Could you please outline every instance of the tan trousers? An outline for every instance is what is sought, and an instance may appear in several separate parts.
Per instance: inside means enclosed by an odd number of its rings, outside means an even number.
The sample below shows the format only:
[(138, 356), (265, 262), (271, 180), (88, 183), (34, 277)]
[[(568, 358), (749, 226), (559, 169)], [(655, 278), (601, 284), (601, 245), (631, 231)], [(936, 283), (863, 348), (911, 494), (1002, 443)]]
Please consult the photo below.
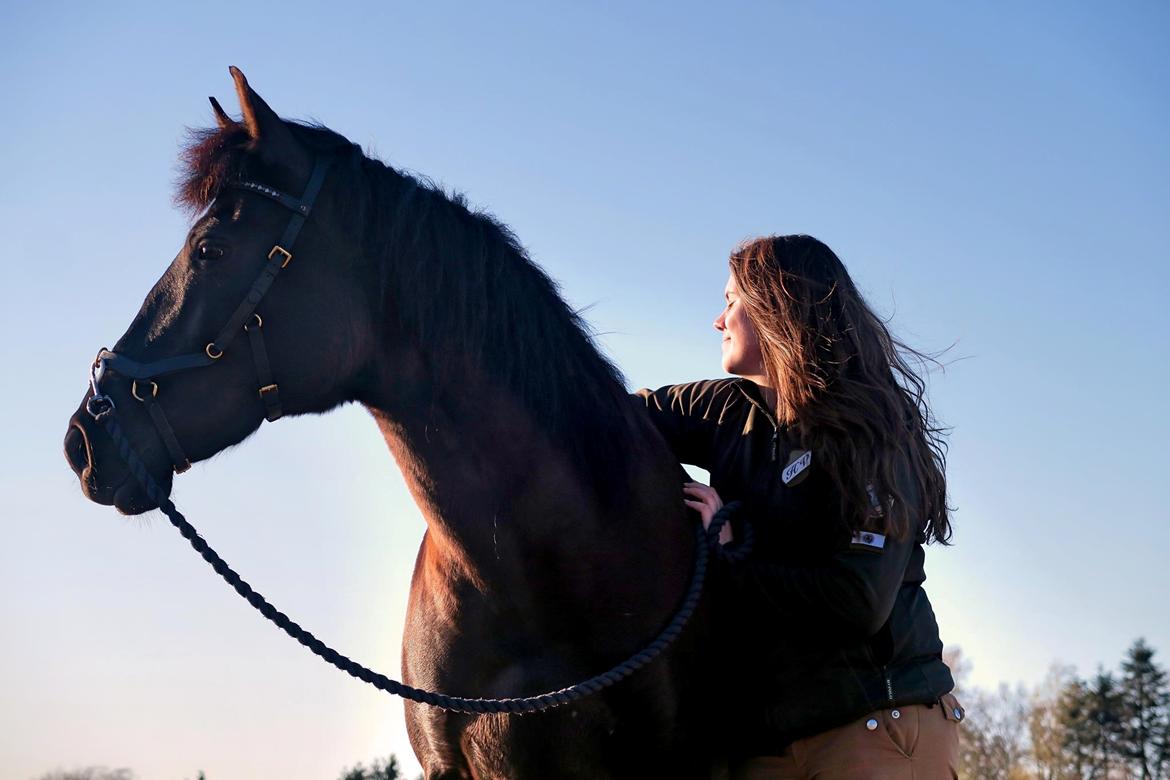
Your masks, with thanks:
[(958, 763), (958, 726), (964, 716), (962, 708), (951, 693), (932, 705), (915, 705), (876, 711), (846, 725), (793, 743), (779, 756), (761, 756), (738, 762), (731, 767), (731, 780), (956, 780)]

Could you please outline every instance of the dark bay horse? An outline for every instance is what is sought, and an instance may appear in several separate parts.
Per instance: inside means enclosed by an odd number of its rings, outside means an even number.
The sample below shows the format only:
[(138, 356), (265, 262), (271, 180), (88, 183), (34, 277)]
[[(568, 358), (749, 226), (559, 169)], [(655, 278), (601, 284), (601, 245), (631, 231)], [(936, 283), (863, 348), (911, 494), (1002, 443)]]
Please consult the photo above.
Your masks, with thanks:
[[(215, 365), (145, 381), (115, 374), (104, 382), (124, 427), (154, 479), (169, 492), (177, 459), (200, 461), (248, 437), (272, 411), (265, 391), (278, 387), (283, 414), (321, 413), (353, 400), (371, 410), (428, 524), (413, 575), (402, 660), (405, 683), (465, 697), (516, 697), (561, 688), (603, 671), (645, 645), (670, 618), (687, 586), (695, 549), (693, 522), (682, 505), (678, 465), (546, 275), (532, 263), (507, 228), (417, 178), (393, 170), (326, 128), (281, 120), (232, 68), (243, 117), (235, 122), (213, 101), (219, 127), (194, 134), (177, 199), (200, 217), (113, 351), (141, 364), (205, 350)], [(572, 705), (532, 715), (465, 715), (407, 702), (408, 735), (428, 778), (586, 778), (707, 776), (701, 646), (706, 620), (701, 608), (680, 640), (659, 660), (612, 688)], [(292, 194), (304, 191), (318, 158), (332, 162), (295, 253), (247, 323), (263, 331), (272, 383), (261, 390), (246, 336), (220, 351), (210, 340), (247, 293), (289, 217), (271, 196), (232, 184), (243, 178)], [(106, 433), (86, 412), (92, 389), (69, 423), (65, 451), (88, 499), (136, 515), (157, 505), (131, 476)], [(172, 443), (147, 412), (150, 403), (166, 411)]]

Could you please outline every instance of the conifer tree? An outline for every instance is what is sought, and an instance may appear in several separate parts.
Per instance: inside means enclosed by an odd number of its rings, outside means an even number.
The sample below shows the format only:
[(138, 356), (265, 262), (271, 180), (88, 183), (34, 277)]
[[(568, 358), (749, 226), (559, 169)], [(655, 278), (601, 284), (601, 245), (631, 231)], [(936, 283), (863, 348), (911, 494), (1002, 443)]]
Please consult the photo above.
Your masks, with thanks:
[(1093, 778), (1095, 769), (1094, 752), (1096, 725), (1092, 716), (1092, 699), (1088, 684), (1084, 680), (1074, 677), (1065, 685), (1059, 698), (1059, 717), (1063, 739), (1065, 759), (1074, 776), (1078, 778)]
[(368, 768), (360, 763), (349, 769), (344, 770), (339, 780), (399, 780), (401, 776), (401, 770), (397, 758), (393, 753), (386, 759), (376, 759)]
[(1142, 639), (1138, 639), (1129, 649), (1123, 662), (1119, 693), (1122, 701), (1121, 748), (1134, 775), (1142, 780), (1153, 780), (1164, 777), (1166, 767), (1165, 742), (1170, 729), (1167, 722), (1170, 717), (1170, 693), (1166, 671), (1160, 668), (1153, 659), (1154, 651)]
[(1115, 676), (1099, 667), (1098, 672), (1090, 682), (1088, 688), (1089, 718), (1092, 724), (1092, 739), (1093, 773), (1090, 777), (1109, 778), (1112, 770), (1121, 767), (1124, 763), (1122, 744), (1123, 716), (1123, 705), (1120, 691)]

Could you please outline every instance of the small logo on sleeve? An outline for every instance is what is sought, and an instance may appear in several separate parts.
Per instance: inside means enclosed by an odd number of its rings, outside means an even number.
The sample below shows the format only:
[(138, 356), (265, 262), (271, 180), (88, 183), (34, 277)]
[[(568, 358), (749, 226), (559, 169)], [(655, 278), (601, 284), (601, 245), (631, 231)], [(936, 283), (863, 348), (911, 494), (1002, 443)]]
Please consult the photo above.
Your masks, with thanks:
[(853, 533), (851, 544), (852, 549), (863, 549), (878, 552), (884, 551), (886, 539), (886, 535), (865, 531), (858, 531)]
[(790, 485), (796, 484), (802, 479), (805, 472), (811, 464), (812, 453), (810, 449), (803, 451), (793, 451), (790, 456), (788, 463), (784, 468), (782, 472), (782, 479), (785, 485)]

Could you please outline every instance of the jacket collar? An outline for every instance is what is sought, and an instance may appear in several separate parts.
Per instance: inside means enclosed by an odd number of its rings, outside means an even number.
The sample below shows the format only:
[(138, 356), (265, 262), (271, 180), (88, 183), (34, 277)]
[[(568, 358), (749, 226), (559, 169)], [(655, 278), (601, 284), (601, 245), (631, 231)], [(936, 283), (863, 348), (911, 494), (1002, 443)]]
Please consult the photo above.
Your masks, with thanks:
[[(763, 395), (759, 387), (749, 380), (738, 378), (733, 385), (738, 389), (761, 416), (768, 421), (772, 428), (770, 449), (771, 461), (777, 461), (779, 454), (779, 444), (781, 428), (777, 421), (775, 416), (764, 400)], [(749, 414), (745, 424), (744, 433), (748, 433), (754, 426), (753, 416)]]
[(752, 404), (771, 422), (774, 428), (779, 428), (775, 415), (766, 402), (758, 385), (751, 381), (741, 377), (735, 380), (734, 385), (745, 397)]

